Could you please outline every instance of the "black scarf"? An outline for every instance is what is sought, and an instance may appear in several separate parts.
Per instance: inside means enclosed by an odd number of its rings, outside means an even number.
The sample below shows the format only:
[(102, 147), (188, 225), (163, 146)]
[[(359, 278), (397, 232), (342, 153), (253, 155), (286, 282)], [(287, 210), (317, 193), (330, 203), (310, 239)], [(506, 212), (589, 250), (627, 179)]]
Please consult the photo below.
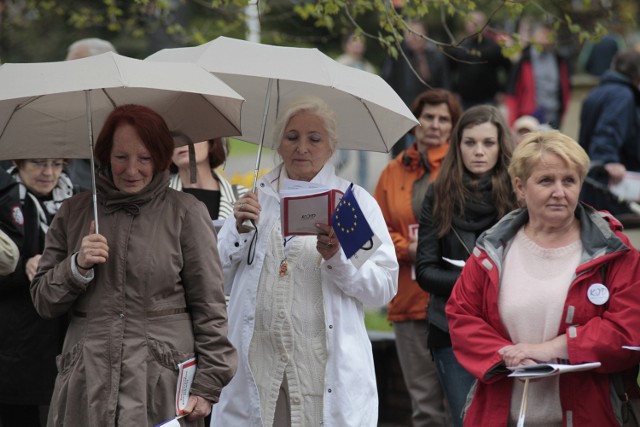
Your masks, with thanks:
[(464, 216), (455, 215), (453, 219), (453, 226), (462, 230), (473, 231), (479, 231), (486, 230), (497, 221), (497, 210), (492, 197), (492, 183), (490, 175), (486, 175), (479, 178), (466, 172), (463, 177), (463, 183), (469, 194), (465, 197)]

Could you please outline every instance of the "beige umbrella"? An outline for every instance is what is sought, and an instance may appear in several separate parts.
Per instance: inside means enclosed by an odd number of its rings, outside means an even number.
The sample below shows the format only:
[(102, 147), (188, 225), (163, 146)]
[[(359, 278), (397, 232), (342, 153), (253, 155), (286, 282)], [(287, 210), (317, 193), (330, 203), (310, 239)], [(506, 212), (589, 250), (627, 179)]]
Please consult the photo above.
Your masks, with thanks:
[(171, 61), (196, 63), (212, 73), (233, 88), (247, 100), (242, 113), (242, 139), (260, 145), (254, 176), (254, 188), (259, 169), (260, 151), (262, 145), (273, 148), (279, 143), (270, 137), (283, 107), (289, 102), (304, 95), (314, 95), (324, 99), (338, 116), (338, 148), (347, 149), (386, 152), (408, 131), (419, 124), (414, 116), (394, 90), (377, 75), (340, 64), (316, 49), (273, 46), (224, 37), (219, 38), (199, 46), (186, 48), (164, 49), (148, 57), (147, 61)]
[[(226, 84), (194, 64), (182, 63), (155, 63), (130, 58), (110, 52), (104, 54), (71, 61), (40, 63), (3, 64), (0, 68), (0, 159), (49, 158), (91, 158), (94, 171), (93, 152), (94, 131), (99, 132), (108, 114), (118, 105), (137, 104), (152, 108), (164, 118), (172, 132), (183, 137), (176, 141), (178, 146), (188, 141), (200, 141), (212, 138), (240, 134), (241, 107), (244, 99)], [(93, 178), (94, 212), (97, 228), (97, 201)]]

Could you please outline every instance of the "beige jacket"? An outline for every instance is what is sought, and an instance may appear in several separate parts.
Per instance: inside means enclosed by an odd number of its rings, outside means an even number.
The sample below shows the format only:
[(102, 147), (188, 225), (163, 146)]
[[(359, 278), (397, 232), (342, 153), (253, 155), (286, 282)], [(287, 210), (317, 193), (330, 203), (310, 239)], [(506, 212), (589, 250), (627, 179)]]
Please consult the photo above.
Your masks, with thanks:
[[(100, 233), (107, 238), (110, 250), (108, 262), (93, 269), (95, 276), (86, 286), (73, 277), (70, 258), (79, 250), (82, 238), (87, 234), (92, 218), (91, 193), (82, 193), (67, 201), (59, 211), (48, 232), (46, 246), (31, 292), (37, 312), (47, 318), (69, 314), (70, 322), (63, 350), (57, 361), (59, 372), (49, 415), (48, 426), (153, 426), (175, 416), (177, 364), (195, 355), (199, 362), (191, 392), (216, 402), (223, 386), (231, 380), (236, 368), (236, 353), (227, 338), (227, 321), (221, 270), (212, 225), (206, 208), (192, 196), (168, 188), (168, 172), (156, 175), (148, 186), (138, 194), (124, 194), (115, 188), (110, 178), (100, 175), (98, 179), (98, 213)], [(200, 422), (183, 425), (204, 425)]]

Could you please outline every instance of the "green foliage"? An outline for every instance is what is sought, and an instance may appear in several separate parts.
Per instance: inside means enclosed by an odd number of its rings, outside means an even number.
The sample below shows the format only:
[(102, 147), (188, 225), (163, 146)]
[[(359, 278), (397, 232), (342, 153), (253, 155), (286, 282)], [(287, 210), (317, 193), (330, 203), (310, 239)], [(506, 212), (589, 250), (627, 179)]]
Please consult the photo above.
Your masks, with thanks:
[[(623, 30), (637, 28), (638, 4), (633, 0), (619, 0), (605, 3), (601, 0), (457, 0), (404, 1), (403, 8), (395, 9), (389, 0), (135, 0), (16, 0), (3, 2), (4, 8), (0, 16), (0, 54), (4, 61), (60, 60), (68, 44), (81, 37), (97, 36), (118, 42), (119, 51), (142, 58), (158, 48), (200, 44), (221, 35), (244, 37), (246, 30), (245, 7), (251, 3), (258, 3), (262, 40), (269, 43), (303, 46), (321, 46), (325, 52), (336, 53), (340, 52), (340, 36), (354, 29), (369, 41), (368, 55), (376, 58), (374, 64), (387, 55), (397, 56), (408, 20), (423, 20), (429, 27), (429, 37), (441, 45), (456, 44), (464, 37), (460, 30), (468, 14), (476, 10), (484, 11), (491, 19), (489, 26), (499, 31), (501, 27), (514, 28), (524, 19), (545, 20), (552, 22), (565, 41), (578, 45), (600, 37), (611, 28), (615, 20)], [(515, 31), (501, 33), (500, 39), (506, 55), (516, 54), (524, 42)]]
[(380, 309), (369, 308), (365, 310), (365, 325), (367, 330), (384, 331), (392, 331), (393, 329), (392, 325), (386, 318), (386, 314)]

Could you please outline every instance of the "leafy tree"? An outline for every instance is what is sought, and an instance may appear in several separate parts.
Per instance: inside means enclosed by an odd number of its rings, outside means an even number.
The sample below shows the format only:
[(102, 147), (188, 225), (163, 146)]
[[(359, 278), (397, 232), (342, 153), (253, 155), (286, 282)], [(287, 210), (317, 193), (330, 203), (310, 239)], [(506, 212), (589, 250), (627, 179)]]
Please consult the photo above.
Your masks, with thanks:
[(338, 53), (341, 35), (354, 28), (368, 40), (372, 50), (380, 59), (388, 53), (396, 56), (408, 19), (423, 19), (430, 27), (430, 38), (440, 46), (455, 45), (463, 39), (455, 30), (472, 10), (483, 10), (491, 19), (490, 26), (503, 32), (502, 40), (506, 55), (519, 50), (523, 42), (516, 31), (519, 23), (525, 16), (553, 21), (561, 35), (561, 43), (579, 45), (587, 39), (604, 35), (613, 22), (617, 22), (623, 30), (637, 27), (638, 5), (633, 0), (344, 0), (60, 0), (0, 0), (0, 58), (4, 61), (18, 62), (59, 60), (64, 58), (68, 44), (81, 37), (101, 37), (111, 40), (123, 54), (141, 58), (160, 48), (200, 44), (221, 35), (243, 38), (246, 31), (246, 8), (250, 2), (257, 1), (262, 38), (265, 43), (305, 46), (317, 46), (327, 53)]

